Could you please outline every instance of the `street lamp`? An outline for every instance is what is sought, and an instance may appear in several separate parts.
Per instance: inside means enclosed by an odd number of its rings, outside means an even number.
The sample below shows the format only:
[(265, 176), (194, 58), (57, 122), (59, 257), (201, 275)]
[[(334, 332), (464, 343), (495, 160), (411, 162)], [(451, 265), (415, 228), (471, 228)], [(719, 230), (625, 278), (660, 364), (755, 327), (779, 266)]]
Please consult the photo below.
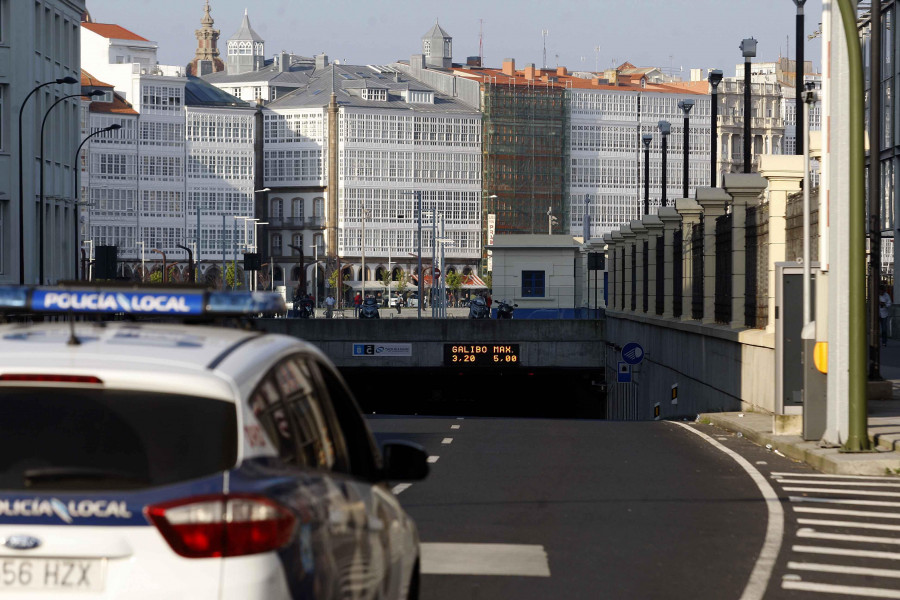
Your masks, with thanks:
[(748, 38), (741, 41), (740, 48), (745, 59), (744, 74), (744, 131), (743, 150), (744, 158), (743, 173), (751, 173), (751, 80), (751, 63), (750, 59), (756, 56), (756, 52), (758, 41), (753, 38)]
[(145, 241), (139, 241), (137, 242), (141, 247), (141, 275), (140, 279), (143, 284), (145, 277), (145, 260), (144, 256), (145, 246)]
[(665, 120), (659, 120), (658, 125), (662, 139), (661, 148), (661, 173), (662, 186), (661, 193), (661, 207), (667, 206), (667, 167), (666, 162), (667, 156), (667, 139), (671, 129), (671, 124)]
[(74, 77), (69, 76), (40, 84), (32, 89), (25, 97), (20, 107), (18, 118), (18, 148), (19, 162), (18, 166), (19, 194), (19, 273), (20, 285), (24, 285), (25, 281), (24, 236), (24, 208), (23, 157), (23, 139), (22, 130), (23, 112), (28, 100), (36, 91), (45, 86), (55, 84), (73, 84), (79, 82)]
[(708, 78), (711, 88), (711, 142), (710, 187), (717, 187), (717, 151), (718, 139), (717, 126), (718, 112), (717, 89), (723, 78), (723, 74), (721, 70), (710, 70)]
[(151, 252), (159, 253), (162, 257), (163, 262), (162, 283), (168, 283), (167, 264), (166, 254), (164, 251), (154, 248)]
[[(796, 77), (795, 88), (797, 92), (795, 100), (796, 114), (796, 137), (795, 155), (804, 155), (803, 147), (806, 142), (800, 135), (803, 130), (803, 112), (804, 103), (802, 91), (804, 87), (804, 39), (805, 35), (804, 14), (804, 7), (806, 0), (793, 0), (797, 8), (795, 33), (796, 37)], [(873, 9), (872, 14), (872, 23), (880, 23), (880, 14), (876, 15)], [(880, 2), (872, 2), (872, 9), (880, 6)], [(880, 52), (873, 52), (873, 56), (880, 56)], [(878, 66), (873, 59), (872, 63), (877, 70)], [(874, 109), (871, 114), (879, 114)], [(872, 81), (879, 81), (874, 76)]]
[(652, 134), (646, 133), (642, 135), (642, 142), (645, 150), (644, 165), (644, 197), (643, 216), (649, 215), (649, 155), (650, 145), (652, 141)]
[(689, 128), (689, 114), (695, 103), (694, 99), (685, 99), (678, 102), (678, 107), (684, 112), (683, 125), (683, 198), (689, 198), (689, 147), (690, 143)]
[(558, 221), (557, 217), (552, 215), (552, 205), (548, 207), (547, 215), (548, 217), (548, 235), (552, 235), (552, 225)]
[(366, 233), (366, 219), (369, 214), (369, 210), (365, 208), (365, 204), (363, 201), (362, 208), (362, 224), (361, 247), (361, 261), (362, 265), (361, 276), (362, 284), (361, 288), (362, 298), (365, 299), (365, 288), (366, 278), (365, 261)]
[[(46, 123), (53, 108), (65, 100), (85, 95), (80, 93), (66, 95), (58, 99), (46, 110), (42, 120), (40, 131), (40, 153), (39, 176), (39, 208), (38, 212), (39, 226), (39, 284), (44, 285), (44, 227), (45, 185), (44, 168), (45, 164), (44, 141), (44, 131)], [(104, 95), (104, 92), (100, 90), (93, 90), (86, 96), (93, 97)]]
[[(256, 219), (253, 219), (254, 224), (253, 233), (253, 243), (254, 250), (258, 253), (259, 249), (258, 242), (258, 236), (257, 227), (260, 225), (267, 225), (270, 223), (260, 221)], [(255, 271), (254, 275), (253, 288), (256, 289), (258, 285), (258, 281), (255, 280), (257, 276)], [(272, 274), (274, 275), (274, 271)]]
[[(80, 171), (79, 162), (79, 158), (81, 150), (85, 143), (93, 137), (105, 132), (114, 131), (121, 128), (121, 124), (113, 124), (109, 126), (98, 130), (85, 137), (78, 146), (75, 155), (75, 161), (73, 170), (74, 190), (73, 188), (74, 208), (77, 211), (78, 203), (78, 192), (79, 188), (78, 181), (78, 175)], [(80, 246), (79, 223), (77, 212), (74, 219), (75, 223), (75, 242), (76, 246)], [(75, 276), (77, 279), (78, 269), (78, 253), (76, 249), (75, 256)], [(20, 252), (23, 247), (20, 241)]]
[(193, 254), (190, 248), (185, 245), (178, 244), (176, 247), (183, 250), (187, 253), (188, 261), (188, 276), (191, 282), (196, 282), (193, 258)]

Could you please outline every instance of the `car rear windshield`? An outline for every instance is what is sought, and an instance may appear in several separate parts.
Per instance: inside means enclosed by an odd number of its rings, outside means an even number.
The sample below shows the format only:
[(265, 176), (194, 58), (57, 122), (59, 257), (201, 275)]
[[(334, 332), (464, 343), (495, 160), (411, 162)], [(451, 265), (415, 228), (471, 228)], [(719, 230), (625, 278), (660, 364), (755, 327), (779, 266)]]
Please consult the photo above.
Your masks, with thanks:
[(0, 490), (56, 490), (133, 489), (185, 481), (231, 468), (236, 461), (237, 445), (236, 407), (233, 403), (200, 397), (116, 390), (56, 388), (1, 388), (0, 396)]

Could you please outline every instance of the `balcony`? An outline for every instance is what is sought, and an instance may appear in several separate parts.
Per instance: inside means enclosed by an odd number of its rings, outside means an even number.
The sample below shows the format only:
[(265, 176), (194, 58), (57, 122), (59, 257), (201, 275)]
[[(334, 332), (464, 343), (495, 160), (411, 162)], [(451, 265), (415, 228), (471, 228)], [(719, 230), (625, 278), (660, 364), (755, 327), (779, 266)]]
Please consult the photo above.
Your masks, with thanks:
[(278, 228), (287, 229), (325, 229), (325, 221), (324, 217), (311, 217), (307, 218), (297, 217), (268, 217), (270, 229)]

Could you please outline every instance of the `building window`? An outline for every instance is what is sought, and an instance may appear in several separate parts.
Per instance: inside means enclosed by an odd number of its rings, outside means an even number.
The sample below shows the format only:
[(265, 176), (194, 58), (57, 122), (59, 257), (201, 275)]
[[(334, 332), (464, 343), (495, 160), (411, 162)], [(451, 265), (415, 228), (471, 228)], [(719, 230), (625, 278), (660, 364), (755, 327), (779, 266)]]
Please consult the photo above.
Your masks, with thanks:
[(283, 203), (282, 199), (277, 198), (272, 200), (272, 210), (271, 217), (278, 219), (282, 218), (283, 214)]
[(272, 256), (282, 256), (282, 238), (281, 234), (272, 234), (271, 239), (271, 252)]
[[(294, 234), (292, 237), (292, 243), (291, 245), (297, 248), (303, 248), (303, 234)], [(292, 255), (296, 256), (300, 254), (297, 250), (292, 248)]]
[(301, 198), (294, 198), (292, 201), (292, 217), (296, 219), (303, 219), (304, 215), (304, 200)]
[(526, 298), (541, 297), (545, 297), (545, 271), (522, 271), (522, 297)]

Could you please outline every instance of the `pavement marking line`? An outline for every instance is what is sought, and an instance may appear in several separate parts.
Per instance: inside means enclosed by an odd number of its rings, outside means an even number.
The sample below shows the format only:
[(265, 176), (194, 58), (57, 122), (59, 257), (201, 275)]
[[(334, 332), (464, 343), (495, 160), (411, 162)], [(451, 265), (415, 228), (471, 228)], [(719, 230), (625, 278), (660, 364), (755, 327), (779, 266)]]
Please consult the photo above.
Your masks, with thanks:
[(874, 506), (885, 507), (900, 507), (900, 503), (896, 502), (878, 501), (865, 500), (847, 499), (821, 498), (813, 497), (803, 497), (789, 496), (789, 502), (801, 502), (822, 503), (846, 505)]
[(454, 438), (443, 438), (441, 443), (445, 445), (448, 445), (452, 443), (453, 439)]
[(815, 482), (800, 480), (795, 480), (779, 479), (775, 481), (781, 485), (788, 484), (794, 484), (807, 485), (811, 484), (833, 486), (852, 486), (875, 487), (885, 487), (900, 488), (900, 483), (866, 483), (850, 481), (815, 481)]
[(433, 455), (427, 457), (427, 462), (432, 464), (437, 462), (439, 460), (439, 456)]
[(894, 590), (877, 588), (848, 586), (808, 582), (798, 581), (782, 581), (782, 589), (791, 590), (808, 591), (835, 594), (839, 594), (845, 596), (858, 596), (874, 598), (900, 599), (900, 590)]
[(900, 514), (896, 513), (875, 512), (837, 509), (796, 506), (792, 506), (794, 512), (808, 514), (825, 514), (830, 515), (853, 516), (893, 519), (900, 519)]
[(881, 551), (860, 550), (841, 548), (835, 548), (812, 546), (798, 546), (791, 547), (792, 552), (801, 552), (839, 556), (883, 559), (894, 560), (900, 560), (900, 553)]
[(401, 483), (396, 485), (392, 489), (392, 491), (395, 496), (398, 495), (413, 485), (409, 483)]
[(450, 429), (452, 430), (456, 430), (460, 429), (461, 426), (459, 425), (451, 425)]
[(882, 496), (900, 498), (900, 492), (891, 492), (874, 490), (849, 490), (839, 489), (817, 488), (795, 487), (783, 487), (784, 491), (791, 492), (819, 493), (832, 494), (856, 495), (863, 496)]
[(881, 569), (865, 567), (854, 567), (854, 566), (796, 562), (789, 561), (787, 565), (788, 569), (795, 570), (856, 575), (861, 575), (894, 578), (900, 578), (900, 570), (892, 569)]
[(420, 543), (421, 573), (432, 575), (477, 575), (551, 577), (547, 554), (543, 545), (470, 543)]
[(837, 534), (820, 532), (809, 528), (801, 528), (796, 535), (800, 538), (823, 539), (838, 541), (856, 542), (895, 545), (900, 544), (900, 539), (894, 538), (841, 534)]
[(766, 533), (762, 547), (740, 600), (754, 600), (763, 598), (769, 583), (781, 546), (784, 533), (784, 514), (780, 499), (775, 491), (764, 476), (743, 457), (725, 446), (708, 435), (686, 424), (675, 421), (671, 422), (699, 436), (735, 460), (750, 476), (758, 487), (766, 502), (768, 513)]
[(800, 473), (778, 472), (774, 472), (769, 475), (773, 478), (792, 477), (817, 478), (842, 479), (865, 480), (878, 480), (883, 481), (890, 478), (879, 476), (846, 475), (835, 475), (816, 473)]
[(803, 525), (814, 525), (828, 527), (858, 528), (861, 529), (873, 529), (887, 531), (900, 531), (900, 525), (893, 525), (847, 521), (840, 521), (816, 519), (812, 519), (798, 518), (797, 523)]

